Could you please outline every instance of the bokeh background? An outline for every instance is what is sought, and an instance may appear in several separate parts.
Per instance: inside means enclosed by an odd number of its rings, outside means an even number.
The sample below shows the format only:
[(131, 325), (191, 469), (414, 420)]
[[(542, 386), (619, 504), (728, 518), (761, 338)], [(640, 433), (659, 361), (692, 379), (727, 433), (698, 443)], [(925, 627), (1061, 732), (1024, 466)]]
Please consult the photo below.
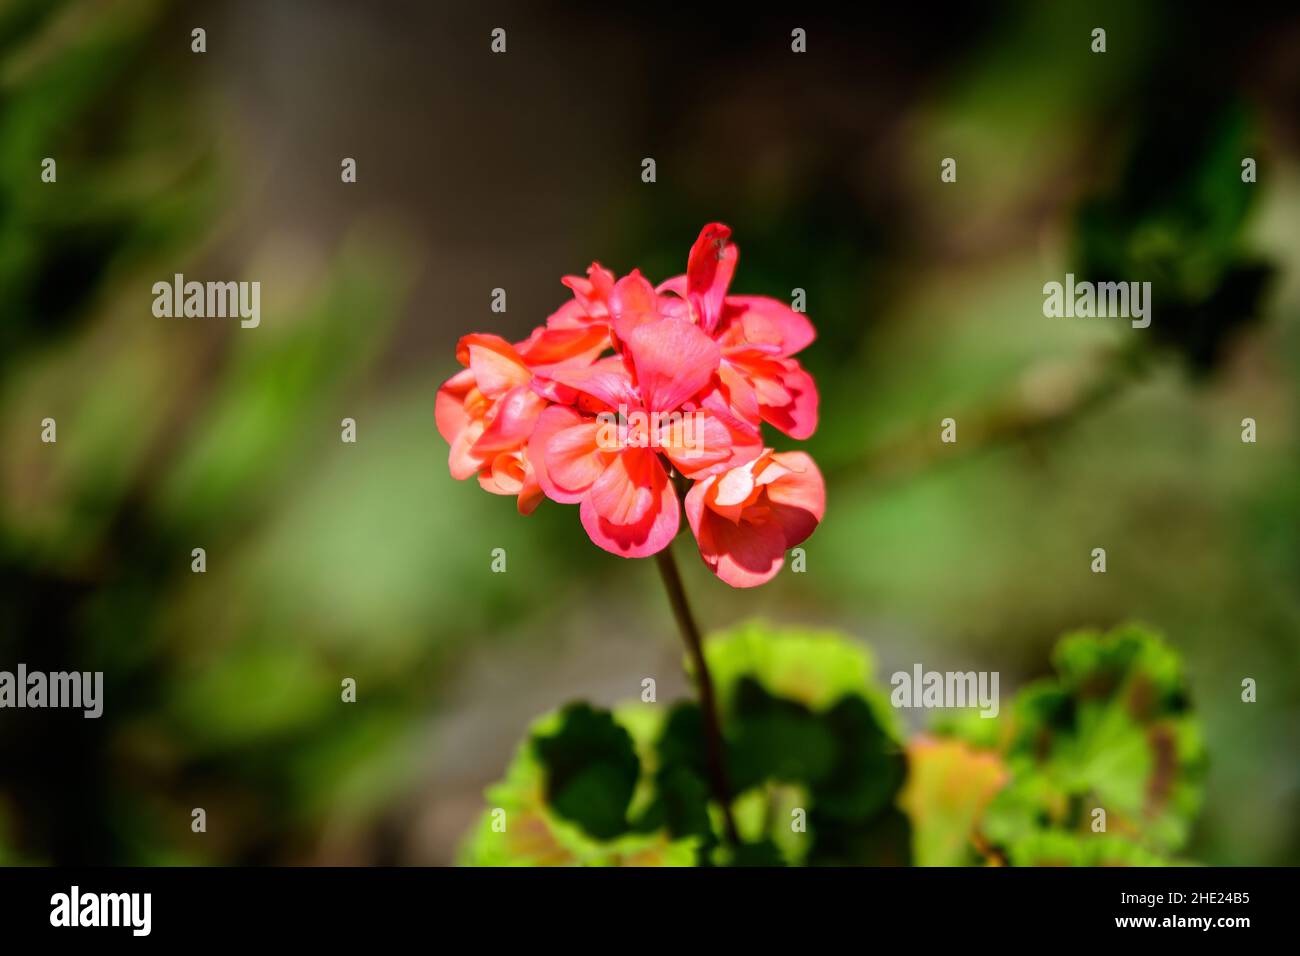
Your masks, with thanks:
[[(828, 517), (808, 546), (807, 572), (739, 593), (712, 578), (679, 542), (686, 584), (706, 629), (753, 617), (836, 626), (871, 644), (883, 669), (1000, 670), (1003, 694), (1048, 671), (1047, 650), (1063, 631), (1140, 619), (1184, 654), (1211, 761), (1206, 803), (1187, 857), (1219, 865), (1300, 863), (1300, 19), (1241, 4), (1131, 3), (965, 5), (953, 12), (915, 4), (861, 14), (571, 5), (118, 0), (6, 0), (0, 25), (0, 668), (104, 670), (105, 713), (0, 712), (0, 861), (8, 863), (448, 863), (532, 718), (574, 697), (612, 705), (655, 676), (661, 701), (686, 692), (679, 643), (654, 568), (596, 550), (571, 509), (549, 504), (522, 520), (511, 502), (450, 479), (433, 419), (434, 388), (455, 370), (454, 342), (469, 330), (521, 338), (566, 298), (558, 280), (595, 260), (660, 279), (683, 271), (688, 246), (705, 221), (729, 222), (742, 251), (735, 291), (785, 297), (802, 287), (820, 339), (800, 357), (822, 387), (821, 429), (807, 445), (828, 475)], [(1066, 273), (1155, 283), (1153, 324), (1043, 318), (1041, 285)], [(173, 276), (262, 282), (262, 324), (153, 318), (151, 287)], [(938, 422), (958, 419), (958, 445), (938, 443)], [(508, 54), (488, 52), (494, 26), (508, 29)], [(1107, 548), (1108, 573), (1089, 573), (1091, 548)], [(358, 680), (358, 703), (339, 703), (341, 678)], [(39, 182), (43, 157), (57, 158), (58, 184)], [(789, 52), (793, 27), (808, 30), (808, 54)], [(341, 158), (357, 159), (359, 182), (340, 183)], [(208, 833), (191, 833), (190, 808), (207, 809)], [(339, 442), (341, 418), (358, 421), (357, 444)], [(58, 444), (40, 443), (42, 418), (57, 419)], [(1245, 676), (1259, 681), (1259, 703), (1240, 703)], [(958, 182), (940, 183), (939, 162), (958, 159)], [(190, 573), (191, 548), (206, 548), (208, 572)], [(508, 312), (489, 311), (492, 288), (508, 290)], [(1107, 53), (1089, 51), (1093, 27), (1107, 28)], [(495, 547), (507, 549), (508, 573), (489, 573)], [(1258, 443), (1239, 440), (1245, 416), (1258, 420)], [(1258, 183), (1240, 182), (1245, 156), (1258, 160)], [(189, 51), (195, 26), (207, 29), (207, 54)], [(657, 183), (639, 178), (645, 156), (657, 159)]]

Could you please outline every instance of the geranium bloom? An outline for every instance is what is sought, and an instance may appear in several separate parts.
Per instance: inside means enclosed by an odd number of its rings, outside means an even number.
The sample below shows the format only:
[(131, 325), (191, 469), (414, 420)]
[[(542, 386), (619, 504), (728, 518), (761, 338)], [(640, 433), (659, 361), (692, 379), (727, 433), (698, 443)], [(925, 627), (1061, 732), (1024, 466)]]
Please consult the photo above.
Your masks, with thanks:
[(695, 482), (686, 497), (687, 516), (707, 566), (737, 588), (761, 584), (779, 572), (785, 551), (808, 538), (825, 511), (821, 473), (804, 452), (777, 453), (763, 447), (760, 425), (765, 421), (797, 439), (809, 436), (817, 425), (817, 392), (812, 379), (792, 356), (813, 341), (814, 330), (806, 318), (772, 298), (728, 294), (738, 255), (726, 225), (707, 225), (689, 253), (686, 274), (656, 287), (636, 270), (621, 278), (594, 262), (584, 277), (563, 278), (574, 295), (524, 341), (512, 345), (495, 335), (471, 334), (460, 341), (456, 356), (465, 368), (440, 388), (435, 409), (439, 430), (450, 444), (449, 469), (458, 480), (475, 474), (486, 491), (517, 496), (519, 511), (529, 514), (544, 495), (560, 503), (578, 503), (581, 522), (594, 544), (624, 557), (645, 557), (666, 548), (679, 530), (681, 508), (674, 482)]
[(758, 586), (774, 577), (782, 566), (785, 552), (803, 542), (815, 529), (825, 511), (825, 491), (822, 476), (811, 458), (804, 452), (776, 453), (767, 448), (759, 458), (717, 476), (710, 476), (695, 484), (686, 497), (685, 510), (705, 563), (721, 578), (736, 587)]

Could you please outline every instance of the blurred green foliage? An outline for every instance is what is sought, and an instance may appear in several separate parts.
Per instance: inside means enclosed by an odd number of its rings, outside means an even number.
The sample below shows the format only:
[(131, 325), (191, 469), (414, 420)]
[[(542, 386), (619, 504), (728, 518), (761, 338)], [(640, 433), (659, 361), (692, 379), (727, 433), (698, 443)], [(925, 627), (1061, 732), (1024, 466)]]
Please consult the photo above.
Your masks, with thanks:
[[(1159, 865), (1184, 846), (1202, 796), (1205, 757), (1176, 653), (1152, 633), (1131, 625), (1106, 635), (1083, 632), (1063, 637), (1052, 658), (1058, 675), (1023, 687), (1006, 716), (989, 720), (970, 710), (948, 719), (939, 738), (922, 735), (904, 747), (866, 650), (843, 636), (750, 624), (711, 638), (705, 653), (719, 685), (721, 716), (740, 845), (728, 846), (707, 782), (702, 723), (696, 703), (629, 703), (606, 712), (578, 702), (536, 722), (502, 783), (488, 790), (489, 808), (462, 851), (462, 862), (474, 865), (577, 865), (618, 860), (626, 846), (695, 847), (698, 864), (749, 865)], [(665, 853), (660, 862), (682, 864), (680, 853)], [(620, 843), (636, 835), (659, 843)]]
[(1258, 153), (1259, 137), (1242, 103), (1208, 104), (1197, 112), (1153, 109), (1134, 136), (1118, 182), (1083, 203), (1077, 214), (1076, 240), (1080, 279), (1103, 281), (1125, 280), (1151, 283), (1160, 320), (1152, 325), (1155, 339), (1181, 352), (1198, 373), (1210, 372), (1234, 335), (1260, 315), (1262, 298), (1274, 266), (1243, 248), (1244, 227), (1259, 190), (1243, 187), (1244, 163)]
[(489, 803), (506, 810), (504, 829), (493, 829), (491, 808), (462, 854), (463, 863), (581, 863), (584, 859), (561, 854), (539, 858), (511, 851), (522, 816), (528, 849), (538, 829), (557, 819), (578, 827), (589, 838), (602, 843), (635, 834), (659, 839), (664, 846), (694, 846), (699, 864), (897, 864), (908, 860), (908, 823), (892, 803), (904, 776), (904, 758), (871, 680), (872, 665), (865, 651), (829, 633), (773, 632), (756, 623), (710, 639), (705, 651), (717, 684), (740, 846), (730, 846), (721, 839), (719, 808), (711, 803), (701, 713), (694, 702), (629, 704), (607, 712), (576, 703), (536, 724), (502, 785), (489, 791)]
[[(1032, 683), (1019, 691), (1009, 712), (994, 721), (967, 718), (954, 724), (954, 731), (975, 745), (991, 745), (1011, 777), (986, 808), (977, 829), (987, 850), (1017, 865), (1036, 862), (1089, 865), (1099, 862), (1167, 861), (1184, 848), (1202, 803), (1207, 760), (1200, 726), (1191, 709), (1182, 663), (1175, 651), (1148, 630), (1130, 625), (1105, 634), (1080, 632), (1063, 637), (1051, 657), (1058, 676)], [(1102, 832), (1108, 836), (1099, 852), (1093, 838)]]
[[(0, 184), (0, 301), (5, 302), (6, 318), (0, 325), (0, 374), (30, 349), (46, 346), (85, 320), (107, 281), (147, 257), (172, 249), (212, 215), (216, 194), (210, 137), (195, 110), (183, 108), (182, 90), (162, 81), (159, 72), (139, 69), (163, 6), (154, 0), (125, 0), (110, 10), (104, 5), (44, 0), (11, 0), (0, 9)], [(42, 182), (42, 160), (56, 158), (57, 183)]]

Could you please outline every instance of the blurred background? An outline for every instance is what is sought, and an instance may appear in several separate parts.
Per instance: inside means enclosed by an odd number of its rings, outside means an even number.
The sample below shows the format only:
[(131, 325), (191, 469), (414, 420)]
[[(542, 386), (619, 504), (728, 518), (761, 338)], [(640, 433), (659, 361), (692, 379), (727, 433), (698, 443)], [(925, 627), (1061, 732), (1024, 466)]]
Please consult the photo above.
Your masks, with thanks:
[[(801, 357), (822, 389), (820, 431), (806, 444), (828, 476), (827, 519), (807, 546), (807, 571), (743, 593), (721, 584), (678, 542), (685, 581), (706, 630), (750, 617), (838, 626), (873, 646), (882, 669), (999, 670), (1004, 694), (1048, 670), (1047, 651), (1063, 630), (1143, 620), (1183, 652), (1211, 759), (1206, 804), (1186, 856), (1213, 864), (1300, 864), (1300, 20), (1239, 4), (992, 4), (941, 13), (916, 3), (873, 14), (678, 12), (651, 6), (486, 4), (112, 0), (5, 0), (0, 26), (0, 668), (104, 670), (104, 717), (54, 710), (0, 712), (0, 861), (7, 863), (448, 864), (532, 718), (577, 696), (605, 705), (637, 696), (650, 675), (663, 701), (686, 692), (679, 642), (653, 566), (609, 556), (589, 543), (573, 509), (548, 503), (523, 520), (512, 502), (451, 479), (432, 416), (435, 387), (456, 370), (454, 343), (470, 330), (521, 338), (567, 297), (558, 280), (595, 260), (659, 280), (683, 271), (688, 247), (705, 221), (729, 222), (742, 252), (733, 291), (781, 297), (801, 287), (820, 337)], [(1065, 275), (1154, 282), (1153, 324), (1142, 332), (1117, 319), (1044, 319), (1041, 287)], [(189, 279), (261, 281), (262, 324), (154, 318), (151, 285), (180, 271)], [(937, 442), (943, 417), (960, 423), (955, 447)], [(1258, 680), (1258, 704), (1240, 703), (1241, 678)], [(1089, 573), (1092, 548), (1107, 548), (1108, 573)], [(507, 29), (507, 54), (490, 54), (489, 32)], [(339, 703), (342, 678), (357, 680), (357, 704)], [(957, 158), (957, 183), (940, 183), (942, 158)], [(357, 444), (339, 442), (343, 417), (356, 418)], [(191, 833), (191, 808), (206, 808), (207, 833)], [(356, 158), (358, 182), (340, 182), (342, 158)], [(792, 28), (807, 30), (807, 54), (791, 53)], [(1258, 161), (1258, 183), (1241, 182), (1242, 158)], [(1258, 421), (1258, 443), (1241, 442), (1242, 418)], [(507, 289), (508, 312), (490, 311), (492, 288)], [(57, 184), (39, 180), (45, 156), (57, 159)], [(207, 550), (207, 573), (190, 572), (192, 548)], [(57, 444), (41, 443), (43, 418), (57, 419)], [(489, 572), (496, 547), (508, 552), (508, 573)], [(207, 53), (190, 52), (193, 28), (207, 30)], [(642, 158), (657, 160), (657, 183), (641, 182)], [(1105, 54), (1089, 50), (1096, 26), (1108, 30)]]

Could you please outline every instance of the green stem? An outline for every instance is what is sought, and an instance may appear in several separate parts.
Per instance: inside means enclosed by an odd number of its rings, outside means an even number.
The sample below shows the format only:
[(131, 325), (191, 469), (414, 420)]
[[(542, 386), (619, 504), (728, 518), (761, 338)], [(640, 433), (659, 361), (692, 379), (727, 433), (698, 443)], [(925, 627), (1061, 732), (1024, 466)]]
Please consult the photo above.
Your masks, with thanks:
[(691, 658), (698, 688), (704, 725), (708, 773), (714, 798), (721, 808), (724, 817), (727, 840), (734, 846), (740, 843), (731, 808), (730, 790), (726, 768), (724, 744), (712, 680), (704, 655), (701, 636), (688, 602), (670, 544), (656, 554), (656, 561), (667, 592), (674, 615)]

